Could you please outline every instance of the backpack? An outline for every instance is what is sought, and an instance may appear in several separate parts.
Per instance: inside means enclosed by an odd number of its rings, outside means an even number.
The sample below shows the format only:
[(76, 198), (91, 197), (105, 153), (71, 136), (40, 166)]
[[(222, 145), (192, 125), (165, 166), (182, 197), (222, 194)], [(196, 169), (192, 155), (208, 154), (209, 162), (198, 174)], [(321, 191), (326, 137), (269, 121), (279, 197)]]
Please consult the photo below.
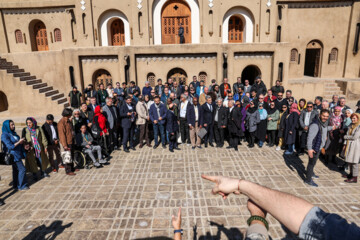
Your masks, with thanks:
[(94, 117), (92, 126), (91, 127), (91, 132), (94, 138), (96, 139), (100, 138), (102, 130), (101, 129), (98, 123), (98, 117)]

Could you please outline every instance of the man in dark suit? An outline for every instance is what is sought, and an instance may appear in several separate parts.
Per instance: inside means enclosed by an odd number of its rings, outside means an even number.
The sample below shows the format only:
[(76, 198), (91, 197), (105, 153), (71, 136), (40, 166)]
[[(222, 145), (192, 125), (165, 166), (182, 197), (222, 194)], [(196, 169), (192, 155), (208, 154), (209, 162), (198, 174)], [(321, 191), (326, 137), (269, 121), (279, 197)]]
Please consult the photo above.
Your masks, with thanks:
[(208, 142), (210, 146), (214, 147), (213, 142), (213, 130), (214, 110), (214, 104), (212, 103), (212, 99), (210, 96), (206, 96), (206, 103), (201, 106), (200, 109), (200, 128), (205, 128), (207, 132), (207, 133), (204, 138), (204, 143), (206, 149), (208, 145)]
[(88, 106), (88, 111), (90, 111), (94, 112), (97, 105), (98, 105), (97, 103), (97, 99), (95, 97), (91, 97), (93, 98), (90, 98), (90, 104)]
[(155, 95), (162, 96), (162, 95), (164, 91), (164, 87), (162, 83), (162, 79), (158, 79), (157, 81), (158, 85), (155, 86)]
[(233, 84), (233, 93), (234, 95), (238, 93), (239, 93), (239, 88), (244, 88), (244, 84), (242, 82), (241, 77), (237, 77), (237, 82)]
[(173, 153), (173, 149), (180, 150), (177, 145), (177, 141), (176, 134), (179, 129), (179, 124), (178, 126), (177, 118), (174, 113), (174, 108), (175, 108), (174, 104), (171, 103), (169, 106), (169, 110), (167, 110), (166, 117), (166, 129), (169, 134), (169, 151)]
[(123, 129), (123, 137), (122, 142), (123, 148), (125, 152), (129, 153), (129, 150), (127, 146), (127, 143), (130, 139), (130, 149), (135, 150), (136, 150), (134, 146), (133, 139), (135, 127), (135, 120), (136, 116), (135, 107), (131, 104), (132, 100), (130, 96), (126, 97), (126, 103), (122, 105), (120, 109), (121, 125)]
[(238, 151), (239, 138), (243, 136), (244, 134), (241, 127), (242, 115), (241, 110), (239, 107), (235, 107), (234, 105), (234, 101), (232, 100), (228, 102), (229, 113), (228, 116), (229, 116), (228, 123), (228, 127), (230, 138), (229, 145), (226, 149), (232, 148), (236, 151)]
[(223, 147), (224, 143), (224, 132), (227, 125), (228, 119), (228, 112), (227, 108), (223, 106), (223, 102), (221, 98), (217, 99), (217, 105), (215, 106), (214, 121), (214, 133), (215, 137), (216, 147)]
[[(44, 125), (42, 127), (43, 130), (48, 143), (48, 147), (47, 149), (50, 163), (53, 168), (53, 172), (57, 172), (59, 167), (62, 166), (62, 160), (60, 152), (59, 137), (58, 133), (57, 124), (54, 120), (54, 116), (52, 114), (48, 114), (46, 117), (46, 121)], [(54, 159), (54, 154), (56, 157), (56, 162)]]
[(158, 137), (160, 131), (160, 135), (163, 148), (166, 148), (165, 143), (165, 128), (166, 114), (167, 110), (165, 105), (164, 104), (160, 102), (160, 98), (157, 95), (154, 99), (154, 104), (152, 104), (149, 110), (150, 119), (153, 124), (154, 138), (155, 144), (153, 148), (155, 149), (159, 146)]
[(118, 135), (116, 130), (117, 130), (119, 122), (118, 121), (119, 118), (117, 108), (113, 105), (113, 101), (112, 98), (108, 97), (107, 99), (106, 97), (106, 104), (103, 108), (103, 113), (105, 116), (107, 120), (107, 125), (109, 132), (110, 139), (109, 137), (110, 143), (111, 148), (110, 146), (111, 151), (113, 150), (117, 150), (118, 148), (118, 141), (117, 137)]
[(266, 86), (262, 80), (260, 76), (258, 76), (259, 77), (256, 77), (255, 82), (253, 85), (252, 84), (251, 91), (255, 90), (257, 94), (258, 97), (261, 94), (266, 95), (267, 90)]

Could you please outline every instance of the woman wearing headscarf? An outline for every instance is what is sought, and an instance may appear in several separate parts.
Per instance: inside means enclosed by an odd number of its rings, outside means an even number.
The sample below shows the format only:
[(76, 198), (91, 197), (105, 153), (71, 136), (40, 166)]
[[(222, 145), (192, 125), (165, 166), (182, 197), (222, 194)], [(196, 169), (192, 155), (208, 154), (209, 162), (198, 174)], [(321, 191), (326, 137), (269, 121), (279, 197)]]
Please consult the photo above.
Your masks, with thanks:
[(249, 142), (248, 147), (253, 149), (255, 140), (255, 135), (257, 128), (257, 124), (260, 123), (260, 114), (253, 100), (252, 102), (251, 100), (249, 108), (247, 109), (246, 116), (245, 124), (246, 128), (249, 133), (249, 137), (248, 142)]
[(276, 102), (272, 101), (270, 102), (270, 106), (268, 110), (267, 125), (268, 138), (269, 142), (268, 146), (272, 148), (275, 144), (276, 140), (276, 135), (277, 125), (279, 118), (280, 114), (275, 105), (275, 103)]
[(256, 136), (258, 140), (258, 145), (261, 149), (266, 139), (267, 123), (267, 115), (268, 117), (267, 111), (264, 107), (263, 103), (260, 103), (258, 109), (259, 114), (260, 118), (260, 122), (258, 123), (256, 132)]
[(345, 182), (352, 183), (357, 183), (358, 172), (359, 172), (360, 153), (359, 148), (360, 150), (360, 115), (359, 113), (355, 113), (351, 115), (351, 117), (352, 123), (348, 129), (347, 133), (344, 137), (345, 143), (344, 141), (345, 160), (348, 164), (350, 169), (350, 174), (346, 176), (346, 175), (342, 177), (347, 177), (347, 181), (346, 179)]
[(102, 148), (105, 149), (107, 155), (108, 153), (108, 137), (109, 133), (106, 126), (106, 118), (103, 113), (102, 107), (101, 106), (97, 106), (95, 109), (94, 114), (93, 124), (97, 124), (101, 130), (100, 137), (99, 139), (96, 139), (99, 143)]
[(352, 123), (351, 119), (351, 115), (354, 113), (352, 109), (347, 109), (345, 112), (344, 120), (343, 125), (343, 130), (346, 132), (348, 128), (351, 124)]
[(24, 145), (25, 139), (19, 137), (15, 130), (15, 123), (11, 120), (5, 120), (2, 125), (2, 131), (1, 140), (3, 144), (4, 149), (2, 150), (6, 153), (10, 153), (14, 158), (14, 163), (12, 164), (13, 178), (13, 188), (19, 190), (27, 190), (29, 189), (26, 176), (26, 169), (24, 166), (22, 159), (24, 159), (26, 155), (25, 156)]
[(37, 174), (39, 165), (40, 169), (40, 174), (41, 178), (50, 176), (45, 172), (49, 165), (49, 161), (47, 155), (47, 149), (48, 143), (45, 135), (42, 128), (38, 126), (36, 120), (31, 117), (27, 117), (26, 122), (27, 127), (23, 128), (22, 136), (25, 138), (26, 142), (30, 144), (30, 147), (26, 155), (26, 159), (25, 164), (27, 171), (33, 173), (33, 177), (35, 181), (38, 180)]
[(286, 105), (282, 105), (281, 107), (281, 111), (279, 116), (278, 125), (278, 133), (277, 137), (279, 138), (279, 142), (277, 148), (276, 146), (276, 151), (283, 149), (284, 145), (284, 140), (285, 122), (286, 118), (288, 115), (288, 106)]
[(292, 103), (290, 107), (289, 113), (286, 117), (285, 122), (285, 126), (284, 137), (285, 143), (288, 147), (288, 151), (285, 151), (285, 155), (289, 155), (293, 154), (295, 149), (296, 135), (296, 129), (298, 125), (299, 117), (300, 113), (298, 109), (298, 107), (296, 103)]
[(343, 117), (341, 112), (341, 108), (340, 106), (336, 106), (333, 113), (331, 114), (329, 122), (329, 126), (334, 126), (333, 130), (329, 131), (328, 134), (325, 146), (325, 161), (327, 165), (330, 162), (336, 164), (336, 155), (339, 153), (341, 146), (342, 141), (341, 134), (343, 122)]
[(299, 112), (300, 112), (306, 109), (307, 105), (307, 101), (303, 98), (302, 97), (299, 101), (298, 108)]

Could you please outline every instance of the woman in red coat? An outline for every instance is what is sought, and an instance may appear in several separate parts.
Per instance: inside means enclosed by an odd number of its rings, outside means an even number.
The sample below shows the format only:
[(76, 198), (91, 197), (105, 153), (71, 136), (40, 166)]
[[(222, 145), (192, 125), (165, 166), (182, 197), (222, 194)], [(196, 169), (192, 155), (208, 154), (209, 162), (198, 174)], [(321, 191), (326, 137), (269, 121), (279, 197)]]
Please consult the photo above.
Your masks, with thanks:
[(109, 133), (106, 127), (106, 118), (103, 114), (103, 111), (101, 106), (97, 106), (94, 111), (93, 125), (94, 124), (98, 124), (101, 130), (100, 137), (99, 139), (96, 139), (98, 143), (102, 148), (104, 151), (105, 149), (105, 155), (107, 155), (109, 154), (108, 150), (109, 138)]

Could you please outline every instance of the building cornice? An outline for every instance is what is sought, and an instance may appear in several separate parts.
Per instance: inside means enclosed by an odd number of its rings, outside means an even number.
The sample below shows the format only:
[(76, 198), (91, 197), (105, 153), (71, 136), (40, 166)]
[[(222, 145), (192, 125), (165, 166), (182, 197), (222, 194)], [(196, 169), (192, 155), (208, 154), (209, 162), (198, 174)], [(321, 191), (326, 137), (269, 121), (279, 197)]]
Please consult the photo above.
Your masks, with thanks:
[(303, 1), (277, 1), (278, 6), (279, 5), (283, 4), (288, 5), (288, 8), (327, 8), (344, 7), (348, 7), (353, 5), (354, 1), (331, 1), (327, 0), (321, 1), (323, 0), (314, 1), (310, 1), (307, 0)]

